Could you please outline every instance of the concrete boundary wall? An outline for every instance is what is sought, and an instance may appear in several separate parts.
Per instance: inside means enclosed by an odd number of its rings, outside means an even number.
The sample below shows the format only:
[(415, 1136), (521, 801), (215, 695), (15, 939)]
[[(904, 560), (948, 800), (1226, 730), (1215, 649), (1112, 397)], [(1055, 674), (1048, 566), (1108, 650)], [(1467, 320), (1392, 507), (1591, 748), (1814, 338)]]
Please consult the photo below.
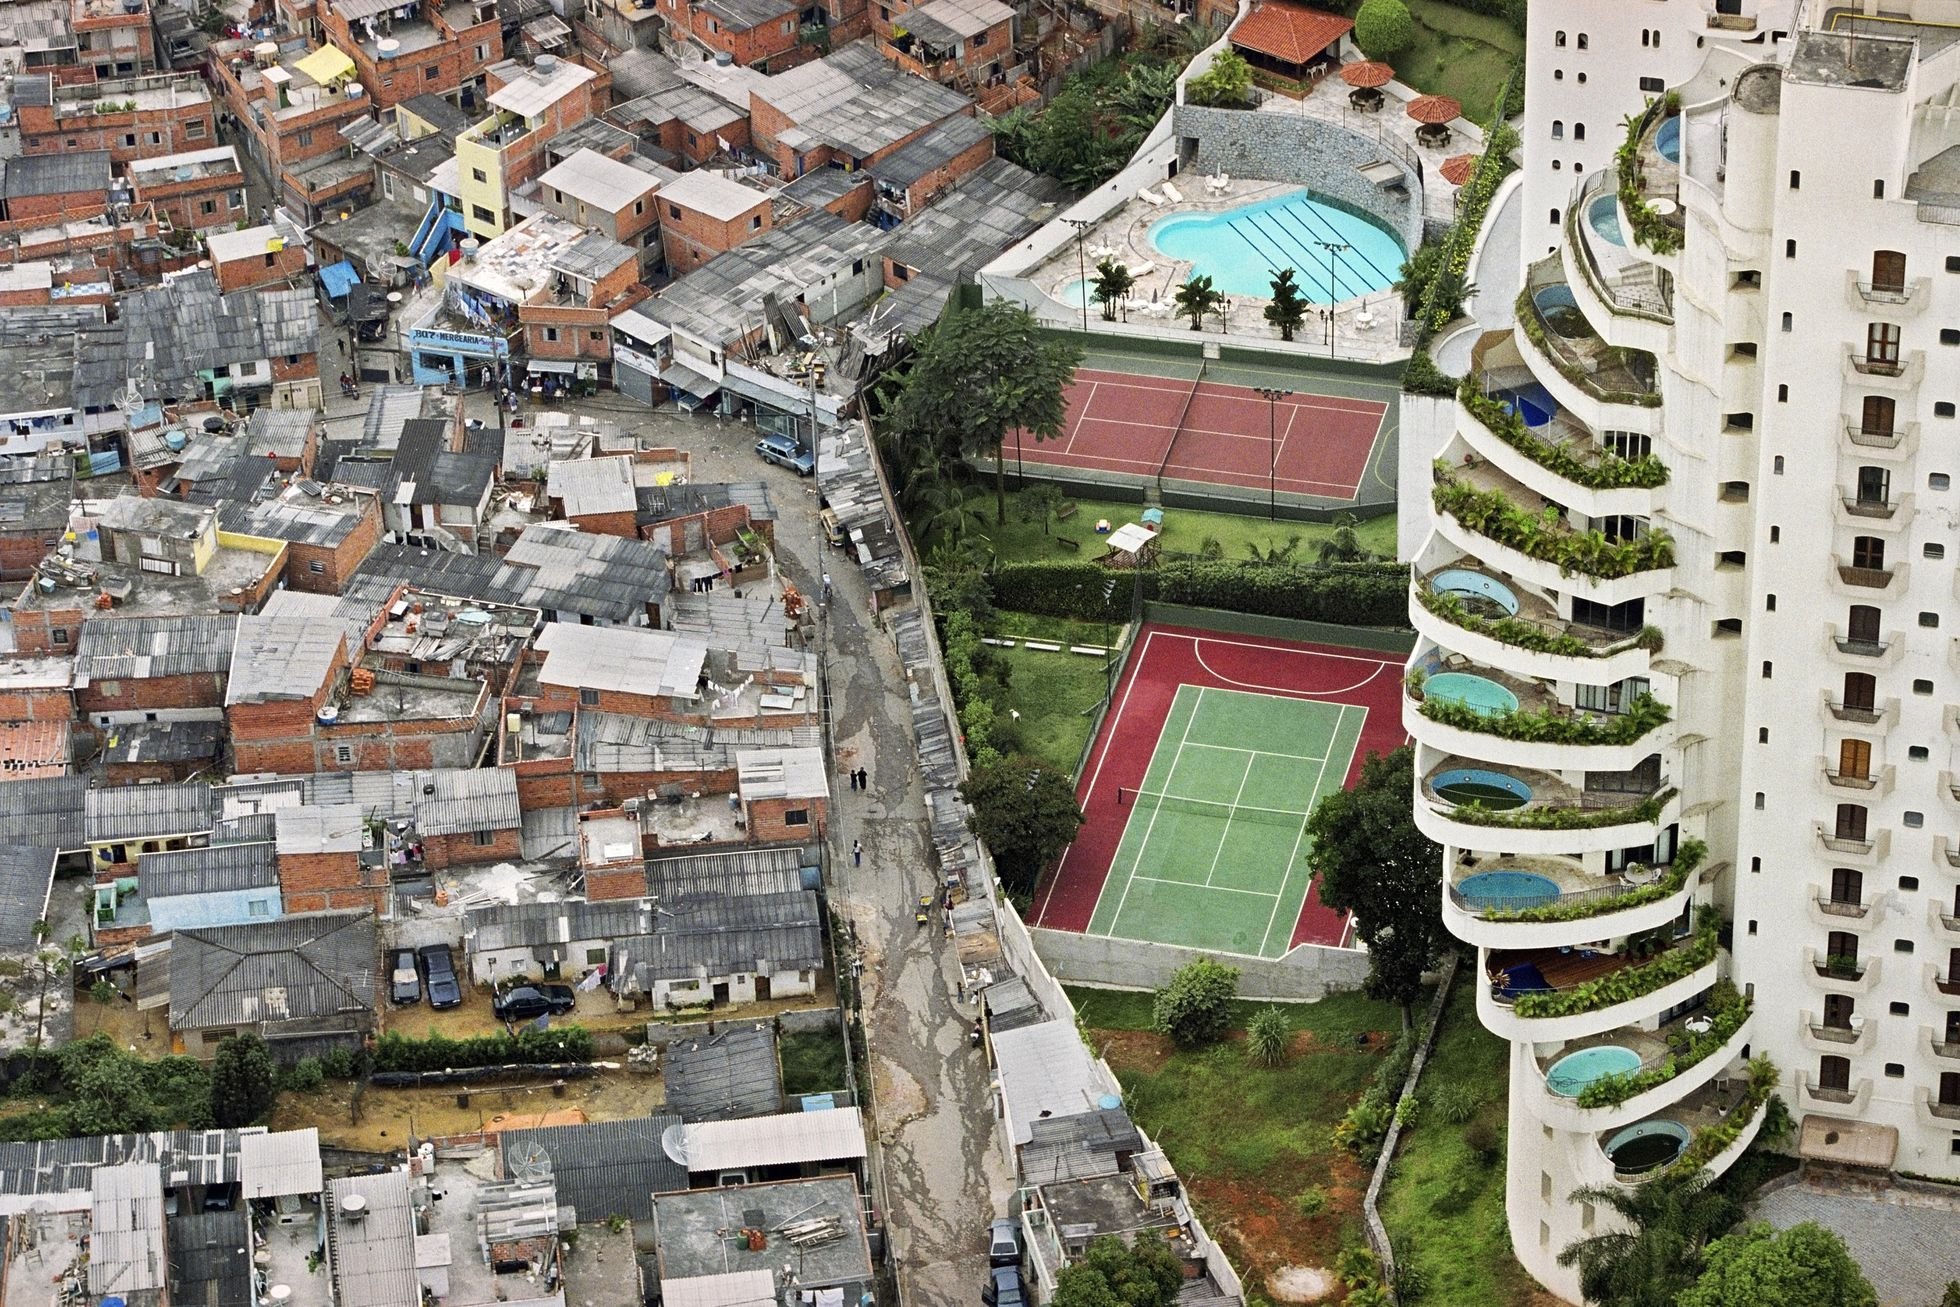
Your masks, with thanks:
[(1177, 969), (1201, 958), (1210, 958), (1237, 967), (1240, 971), (1240, 997), (1295, 1002), (1316, 1001), (1333, 992), (1357, 989), (1364, 983), (1370, 965), (1365, 951), (1303, 944), (1276, 959), (1036, 928), (1030, 932), (1035, 952), (1054, 976), (1071, 983), (1135, 990), (1155, 990), (1167, 984)]

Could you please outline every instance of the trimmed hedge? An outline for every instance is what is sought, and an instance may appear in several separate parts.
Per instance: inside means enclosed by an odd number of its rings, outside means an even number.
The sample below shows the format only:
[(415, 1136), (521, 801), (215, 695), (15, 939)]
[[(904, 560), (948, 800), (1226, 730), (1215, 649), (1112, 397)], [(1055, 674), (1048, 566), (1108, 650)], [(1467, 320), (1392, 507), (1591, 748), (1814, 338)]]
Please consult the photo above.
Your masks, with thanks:
[[(1401, 627), (1407, 624), (1407, 570), (1396, 562), (1316, 565), (1173, 558), (1141, 572), (1141, 584), (1144, 600), (1351, 626)], [(1133, 575), (1089, 562), (1061, 560), (1003, 564), (990, 573), (994, 603), (1003, 609), (1082, 620), (1119, 622), (1128, 619)]]
[(466, 1068), (590, 1061), (593, 1041), (589, 1032), (580, 1026), (565, 1026), (542, 1031), (527, 1029), (514, 1036), (496, 1035), (458, 1040), (435, 1034), (419, 1041), (391, 1033), (384, 1035), (373, 1048), (372, 1069), (378, 1072), (425, 1072)]
[(1527, 1019), (1554, 1018), (1580, 1014), (1639, 999), (1708, 965), (1718, 956), (1718, 933), (1712, 920), (1698, 927), (1688, 944), (1668, 948), (1644, 962), (1611, 972), (1567, 989), (1520, 993), (1512, 1007), (1516, 1016)]
[(1594, 829), (1617, 825), (1655, 822), (1667, 803), (1679, 795), (1677, 789), (1670, 787), (1658, 794), (1625, 808), (1521, 808), (1501, 810), (1487, 808), (1477, 803), (1458, 805), (1449, 813), (1449, 819), (1460, 824), (1525, 829), (1556, 829), (1567, 830)]
[(1551, 903), (1523, 909), (1486, 911), (1483, 920), (1497, 922), (1552, 922), (1578, 920), (1624, 910), (1666, 898), (1680, 891), (1686, 884), (1689, 877), (1698, 871), (1706, 855), (1706, 843), (1691, 837), (1682, 841), (1664, 877), (1654, 884), (1629, 888), (1625, 893), (1604, 898), (1567, 903)]

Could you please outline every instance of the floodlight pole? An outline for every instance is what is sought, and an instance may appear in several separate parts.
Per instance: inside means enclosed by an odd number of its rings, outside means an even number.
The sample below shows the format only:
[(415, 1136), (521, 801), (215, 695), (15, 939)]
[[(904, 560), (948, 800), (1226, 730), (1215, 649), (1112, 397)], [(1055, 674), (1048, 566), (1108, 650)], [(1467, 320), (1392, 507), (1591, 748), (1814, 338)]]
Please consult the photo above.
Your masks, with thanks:
[(1313, 242), (1326, 251), (1329, 280), (1329, 300), (1327, 341), (1330, 351), (1330, 358), (1334, 357), (1336, 351), (1335, 306), (1337, 299), (1334, 276), (1336, 252), (1350, 251), (1353, 247), (1347, 243), (1318, 240)]
[(1294, 394), (1291, 390), (1269, 387), (1256, 387), (1257, 392), (1269, 402), (1269, 520), (1276, 520), (1276, 406), (1278, 401)]
[(1078, 260), (1082, 321), (1082, 329), (1085, 334), (1089, 331), (1087, 308), (1089, 296), (1089, 290), (1086, 274), (1086, 263), (1084, 253), (1084, 239), (1086, 231), (1093, 225), (1093, 220), (1064, 218), (1060, 220), (1075, 230), (1078, 253)]

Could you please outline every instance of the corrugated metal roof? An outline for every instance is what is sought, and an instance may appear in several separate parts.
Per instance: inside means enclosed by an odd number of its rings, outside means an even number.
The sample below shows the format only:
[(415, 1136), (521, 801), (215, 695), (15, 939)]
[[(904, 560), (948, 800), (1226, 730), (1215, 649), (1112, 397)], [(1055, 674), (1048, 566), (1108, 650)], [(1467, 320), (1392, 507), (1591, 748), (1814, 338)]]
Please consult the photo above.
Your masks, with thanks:
[(177, 932), (172, 950), (170, 1020), (173, 1029), (194, 1029), (338, 1017), (359, 1028), (372, 1023), (377, 963), (376, 933), (371, 913), (335, 912), (290, 916), (275, 921)]
[(538, 676), (543, 685), (695, 699), (708, 651), (700, 641), (667, 631), (620, 627), (597, 628), (561, 623), (547, 623), (534, 641), (534, 648), (546, 655)]
[(1018, 1145), (1030, 1142), (1032, 1123), (1043, 1115), (1070, 1115), (1096, 1109), (1102, 1097), (1114, 1089), (1102, 1079), (1073, 1022), (1060, 1019), (996, 1033), (991, 1041), (996, 1061), (996, 1072), (1013, 1142)]
[(358, 852), (366, 844), (366, 815), (358, 804), (344, 803), (281, 807), (275, 813), (276, 850), (281, 854), (297, 855)]
[(634, 512), (637, 506), (632, 458), (623, 456), (557, 460), (550, 463), (547, 482), (549, 497), (561, 501), (564, 517), (571, 518), (589, 515)]
[(435, 794), (418, 797), (415, 803), (415, 821), (417, 832), (425, 837), (520, 827), (522, 817), (514, 773), (504, 768), (456, 769), (438, 770), (427, 774)]
[(169, 1292), (173, 1307), (226, 1307), (253, 1301), (252, 1241), (248, 1213), (241, 1207), (234, 1210), (186, 1213), (166, 1218), (166, 1239), (169, 1255)]
[(703, 896), (790, 893), (802, 887), (802, 867), (818, 865), (817, 850), (792, 845), (754, 848), (733, 852), (653, 858), (647, 864), (650, 893), (665, 901)]
[[(339, 1307), (400, 1307), (421, 1302), (415, 1255), (415, 1231), (408, 1176), (405, 1171), (393, 1170), (377, 1175), (360, 1175), (331, 1180), (329, 1187), (331, 1274)], [(349, 1197), (364, 1199), (365, 1215), (350, 1221), (345, 1209)]]
[(863, 159), (950, 115), (970, 110), (972, 102), (960, 93), (930, 80), (901, 73), (887, 64), (869, 43), (853, 43), (823, 58), (776, 75), (756, 95), (818, 141), (843, 149), (856, 158)]
[(464, 936), (471, 954), (514, 948), (542, 948), (571, 941), (635, 936), (649, 929), (655, 916), (648, 899), (578, 900), (494, 905), (466, 910)]
[(821, 748), (814, 747), (763, 750), (750, 749), (737, 752), (738, 787), (743, 800), (821, 798), (828, 797), (828, 774)]
[(127, 1301), (150, 1302), (167, 1287), (167, 1259), (165, 1255), (163, 1193), (158, 1168), (139, 1162), (100, 1166), (91, 1175), (92, 1199), (87, 1283), (90, 1294), (99, 1300), (112, 1294)]
[(661, 1059), (667, 1106), (689, 1123), (781, 1113), (783, 1100), (774, 1021), (722, 1023), (710, 1033), (696, 1034), (668, 1043)]
[(243, 1196), (249, 1199), (268, 1199), (286, 1195), (320, 1194), (323, 1184), (317, 1127), (248, 1136), (240, 1141), (239, 1168)]
[(86, 798), (91, 793), (89, 777), (81, 776), (25, 778), (6, 783), (6, 803), (0, 806), (0, 843), (75, 851), (86, 845)]
[(0, 1143), (0, 1194), (25, 1196), (88, 1193), (91, 1173), (99, 1166), (141, 1162), (159, 1167), (171, 1186), (228, 1184), (238, 1179), (238, 1152), (243, 1135), (265, 1132), (262, 1126), (236, 1130), (174, 1131), (136, 1134), (96, 1135), (20, 1143)]
[(821, 727), (811, 725), (777, 728), (704, 726), (608, 713), (590, 712), (581, 714), (575, 739), (576, 770), (595, 773), (659, 770), (727, 770), (734, 767), (737, 751), (748, 748), (790, 748), (820, 746)]
[(152, 900), (185, 895), (234, 891), (278, 885), (276, 850), (271, 842), (216, 844), (207, 847), (145, 854), (140, 864), (140, 877), (145, 896)]
[(84, 688), (98, 680), (135, 680), (173, 676), (225, 673), (229, 668), (238, 619), (230, 614), (163, 614), (146, 616), (93, 616), (84, 623), (74, 654), (76, 688)]
[(528, 526), (506, 555), (503, 563), (517, 574), (511, 578), (517, 593), (506, 601), (618, 623), (644, 620), (647, 604), (663, 601), (671, 588), (666, 551), (649, 542), (575, 532), (544, 524)]
[(691, 1173), (700, 1173), (861, 1159), (867, 1155), (861, 1112), (855, 1107), (688, 1124), (667, 1135), (668, 1154)]
[(226, 698), (226, 706), (308, 698), (324, 686), (333, 662), (343, 652), (343, 634), (333, 615), (340, 601), (335, 597), (286, 590), (277, 592), (262, 614), (240, 617)]
[(185, 784), (108, 787), (86, 790), (85, 809), (86, 842), (97, 843), (196, 834), (210, 831), (215, 814), (211, 786), (196, 783)]
[(687, 1189), (688, 1173), (667, 1156), (660, 1142), (666, 1129), (682, 1124), (678, 1115), (655, 1115), (647, 1117), (503, 1132), (500, 1136), (505, 1175), (521, 1176), (523, 1166), (541, 1150), (548, 1161), (561, 1201), (576, 1208), (585, 1220), (601, 1220), (616, 1214), (635, 1220), (650, 1220), (653, 1210), (652, 1194)]
[(55, 848), (0, 843), (0, 952), (10, 953), (34, 949), (38, 942), (34, 929), (36, 923), (46, 918), (56, 856)]
[(661, 1299), (665, 1307), (775, 1307), (778, 1301), (773, 1272), (763, 1269), (751, 1269), (717, 1274), (671, 1278), (660, 1280)]
[(224, 728), (223, 721), (166, 721), (150, 723), (120, 724), (104, 737), (102, 760), (106, 763), (130, 764), (156, 762), (172, 763), (193, 762), (215, 762), (222, 748)]

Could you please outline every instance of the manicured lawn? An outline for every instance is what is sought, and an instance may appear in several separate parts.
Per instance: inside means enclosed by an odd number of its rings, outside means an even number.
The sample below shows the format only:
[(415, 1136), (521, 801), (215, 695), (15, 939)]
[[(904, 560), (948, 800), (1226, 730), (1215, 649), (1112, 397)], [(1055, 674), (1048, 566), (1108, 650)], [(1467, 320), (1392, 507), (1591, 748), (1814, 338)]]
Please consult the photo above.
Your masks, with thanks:
[(1089, 739), (1093, 711), (1107, 693), (1103, 658), (1065, 652), (1050, 653), (1017, 648), (992, 650), (1012, 667), (1006, 704), (1022, 715), (1012, 726), (1019, 732), (1019, 751), (1039, 758), (1072, 777)]
[[(1440, 1303), (1553, 1303), (1514, 1259), (1505, 1216), (1504, 1161), (1501, 1150), (1486, 1164), (1465, 1139), (1473, 1124), (1481, 1123), (1501, 1139), (1506, 1120), (1507, 1046), (1480, 1026), (1474, 1011), (1473, 979), (1459, 977), (1452, 990), (1435, 1048), (1418, 1088), (1424, 1106), (1416, 1129), (1405, 1135), (1379, 1206), (1399, 1261), (1417, 1266), (1426, 1278), (1425, 1301)], [(1487, 1097), (1469, 1123), (1447, 1124), (1429, 1110), (1436, 1090), (1445, 1085), (1461, 1086)]]
[[(1351, 995), (1336, 995), (1320, 1003), (1282, 1005), (1296, 1032), (1292, 1052), (1281, 1067), (1262, 1067), (1248, 1060), (1240, 1032), (1211, 1047), (1184, 1051), (1148, 1030), (1150, 995), (1073, 988), (1070, 992), (1092, 1048), (1107, 1059), (1125, 1088), (1125, 1106), (1137, 1124), (1162, 1146), (1192, 1195), (1198, 1211), (1245, 1279), (1249, 1301), (1266, 1300), (1266, 1278), (1283, 1266), (1328, 1267), (1343, 1247), (1362, 1241), (1360, 1203), (1368, 1178), (1351, 1153), (1332, 1142), (1332, 1130), (1369, 1081), (1382, 1055), (1385, 1034), (1399, 1024), (1396, 1007)], [(1322, 1204), (1311, 1217), (1301, 1214), (1296, 1199), (1317, 1190)], [(1234, 1016), (1241, 1029), (1245, 1018), (1263, 1004), (1244, 1003)], [(1354, 1036), (1365, 1029), (1377, 1035), (1359, 1047)]]
[(1523, 47), (1522, 37), (1499, 18), (1471, 13), (1438, 0), (1406, 0), (1415, 24), (1415, 38), (1409, 47), (1391, 59), (1400, 80), (1424, 92), (1452, 96), (1463, 104), (1465, 115), (1478, 122), (1487, 120), (1504, 82)]
[[(1066, 521), (1049, 521), (1046, 535), (1040, 522), (1023, 520), (1018, 492), (1010, 492), (1006, 526), (994, 525), (991, 514), (981, 533), (991, 541), (997, 558), (1003, 561), (1095, 557), (1102, 549), (1093, 527), (1100, 517), (1116, 525), (1137, 521), (1144, 505), (1128, 502), (1076, 499), (1077, 512)], [(1163, 550), (1170, 553), (1199, 554), (1209, 538), (1217, 541), (1227, 558), (1248, 559), (1248, 545), (1257, 544), (1263, 550), (1283, 547), (1296, 534), (1301, 541), (1293, 556), (1301, 561), (1315, 561), (1315, 544), (1333, 532), (1330, 526), (1176, 508), (1164, 508)], [(1362, 547), (1386, 558), (1395, 555), (1395, 517), (1387, 515), (1358, 523), (1356, 529)], [(1072, 552), (1054, 542), (1059, 534), (1079, 541), (1081, 550)]]
[(844, 1051), (840, 1036), (835, 1031), (814, 1031), (787, 1035), (781, 1040), (780, 1054), (785, 1092), (790, 1095), (822, 1093), (846, 1088)]

